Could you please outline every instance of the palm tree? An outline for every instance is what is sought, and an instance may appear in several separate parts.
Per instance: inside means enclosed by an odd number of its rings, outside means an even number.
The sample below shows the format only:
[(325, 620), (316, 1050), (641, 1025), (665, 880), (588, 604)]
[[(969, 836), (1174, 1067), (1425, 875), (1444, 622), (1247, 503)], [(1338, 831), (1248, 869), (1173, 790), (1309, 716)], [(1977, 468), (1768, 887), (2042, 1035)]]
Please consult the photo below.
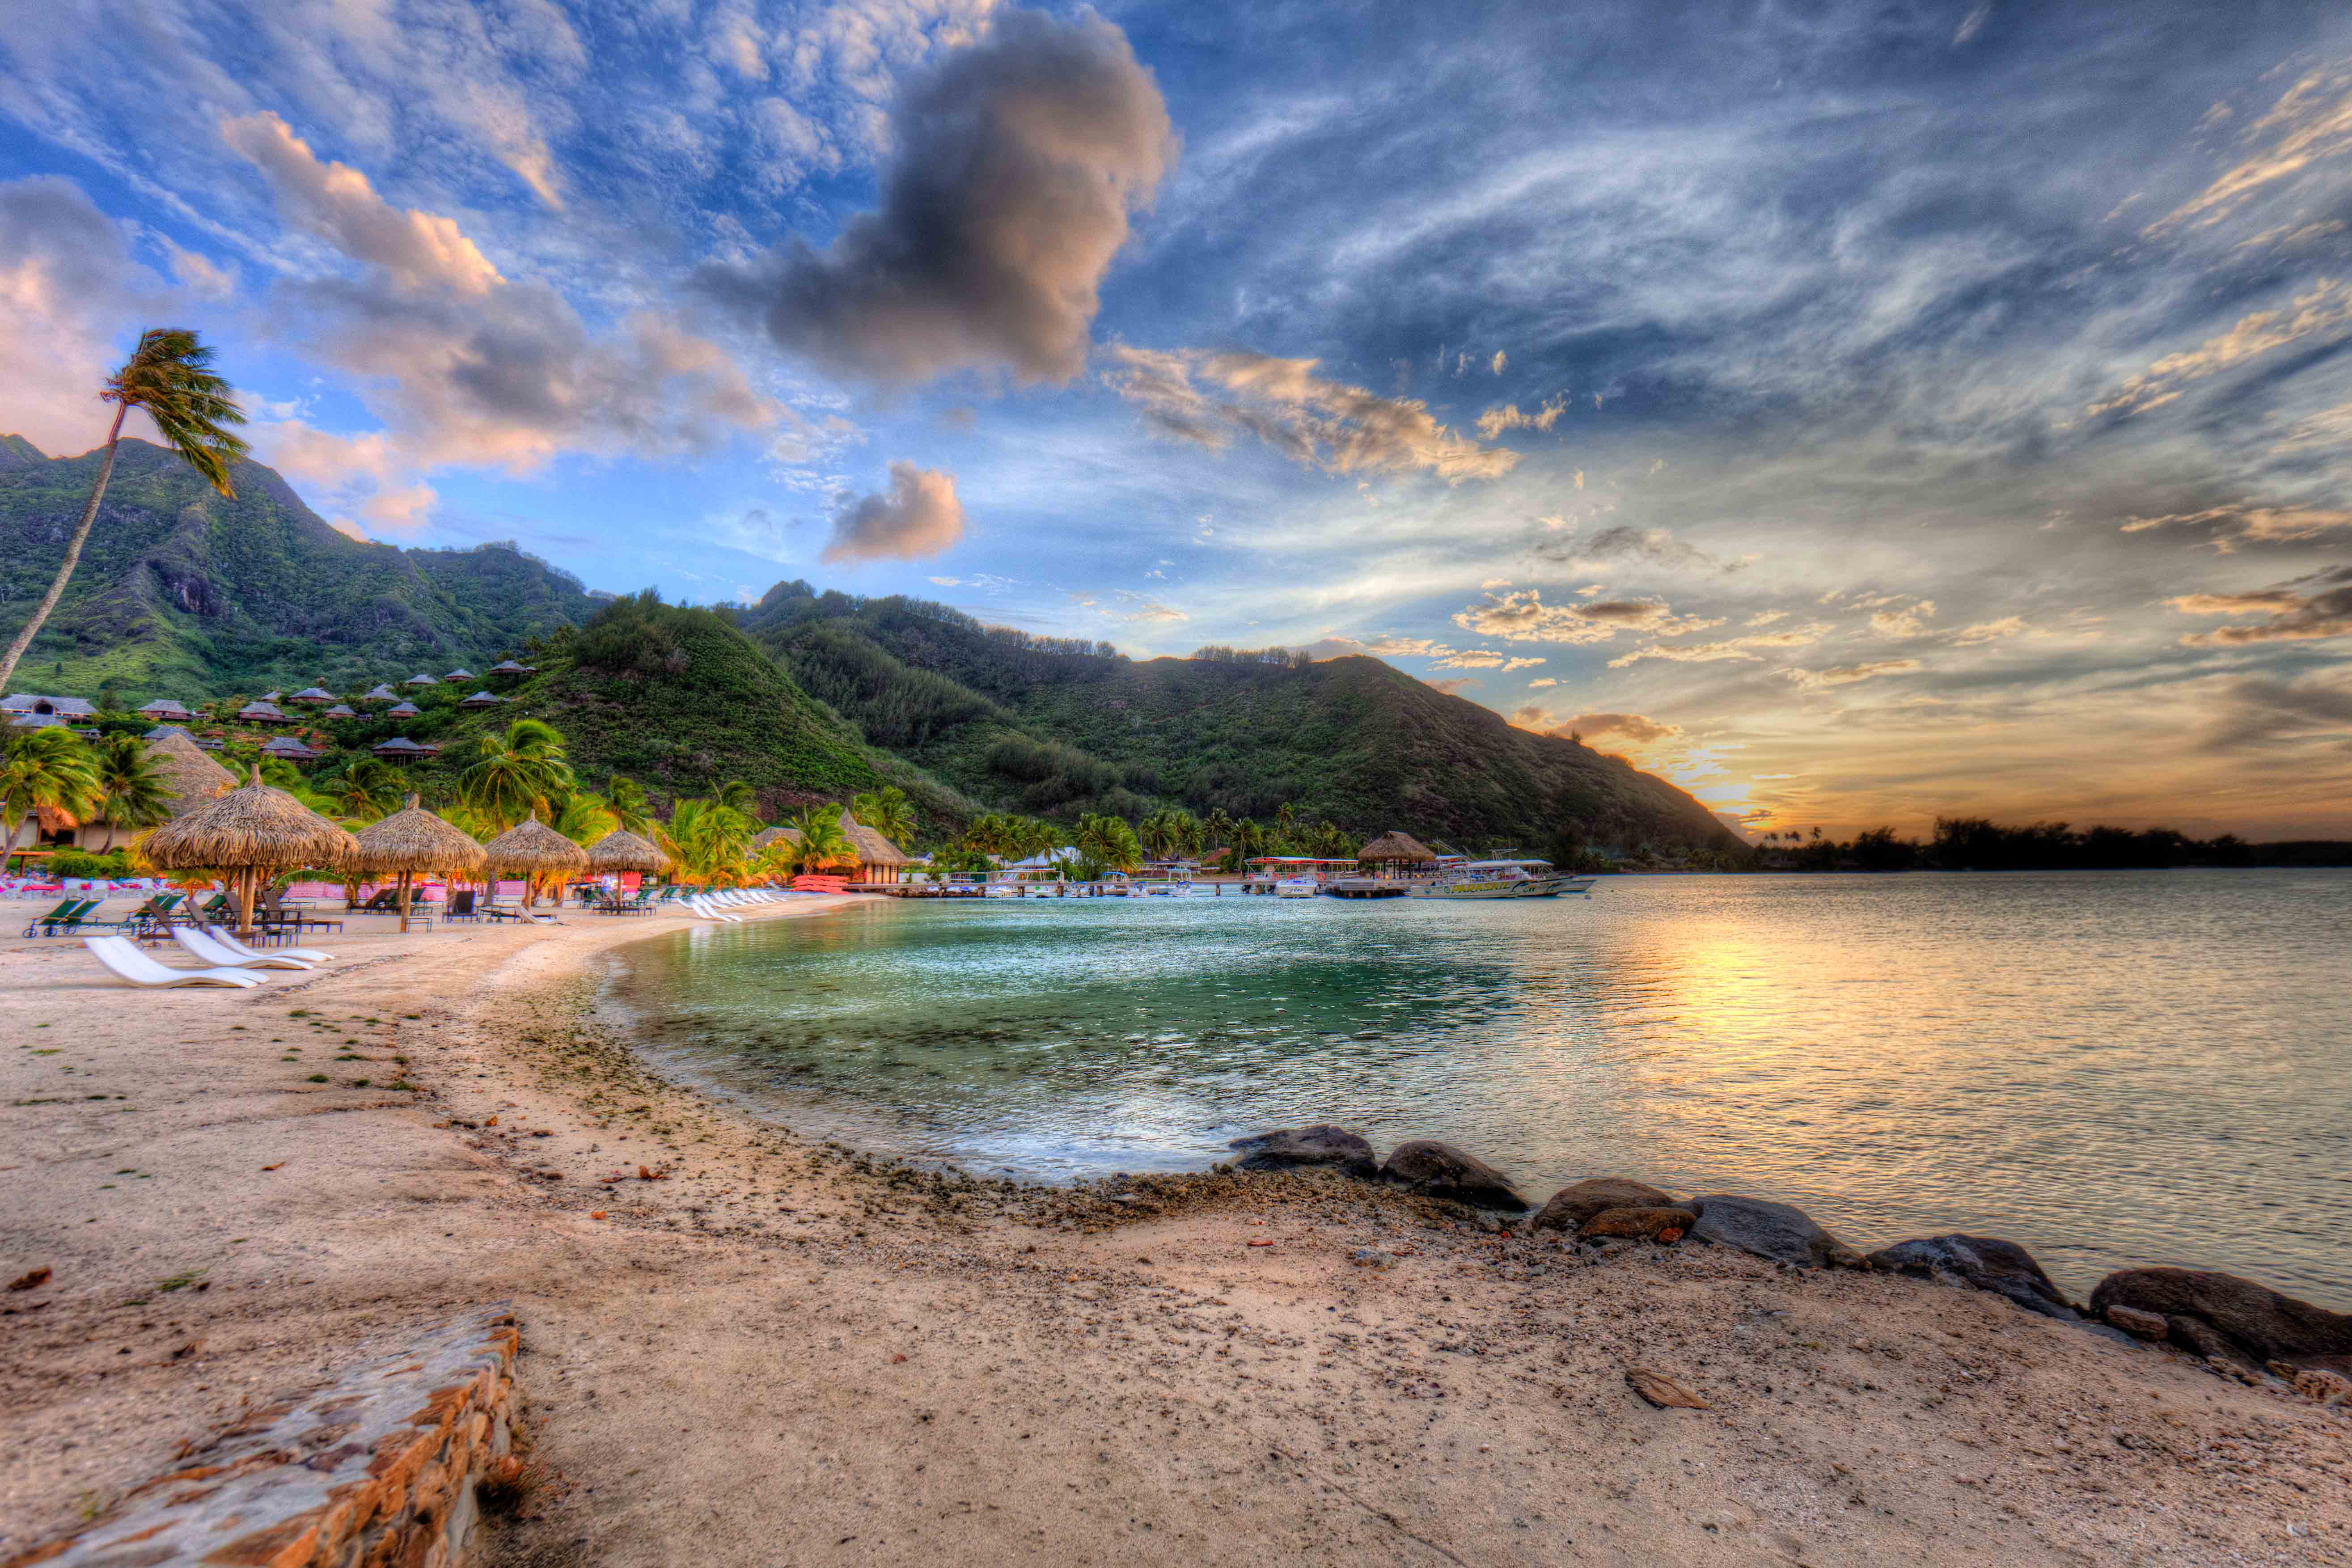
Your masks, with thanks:
[(541, 721), (522, 718), (509, 724), (503, 735), (484, 735), (477, 742), (477, 761), (457, 778), (460, 800), (482, 821), (501, 833), (533, 813), (550, 815), (550, 799), (569, 792), (574, 783), (561, 733)]
[(102, 797), (100, 805), (108, 827), (102, 853), (111, 851), (118, 828), (143, 831), (167, 821), (176, 792), (160, 773), (146, 744), (130, 734), (111, 734), (95, 749), (90, 769)]
[(170, 447), (225, 496), (234, 497), (227, 465), (246, 453), (246, 443), (223, 426), (246, 422), (229, 384), (208, 369), (213, 352), (200, 343), (196, 332), (183, 329), (157, 329), (143, 332), (131, 357), (107, 383), (100, 400), (117, 405), (100, 470), (50, 588), (0, 660), (0, 690), (5, 690), (19, 661), (60, 600), (82, 552), (110, 480), (125, 416), (132, 406), (144, 408)]
[(904, 845), (913, 835), (917, 826), (911, 806), (904, 792), (896, 785), (886, 785), (880, 791), (858, 795), (852, 802), (852, 813), (859, 823), (875, 829), (897, 844)]
[(736, 813), (753, 826), (755, 830), (760, 826), (756, 794), (751, 785), (740, 778), (722, 784), (717, 796), (717, 803)]
[(841, 826), (841, 807), (836, 804), (808, 807), (796, 815), (790, 825), (801, 835), (800, 859), (804, 866), (820, 868), (856, 862), (856, 847)]
[(354, 763), (320, 792), (332, 807), (334, 815), (350, 821), (373, 822), (391, 813), (404, 795), (405, 780), (396, 768), (373, 757), (365, 757)]
[(58, 725), (26, 730), (12, 727), (0, 733), (0, 824), (5, 830), (5, 853), (0, 853), (0, 869), (14, 856), (16, 836), (25, 818), (38, 810), (62, 811), (79, 818), (89, 815), (102, 795), (87, 746), (69, 731)]
[(677, 863), (686, 880), (709, 884), (740, 879), (752, 830), (751, 820), (720, 802), (700, 799), (675, 801), (668, 824), (656, 827), (664, 847)]
[(1144, 848), (1156, 857), (1165, 858), (1171, 854), (1177, 841), (1178, 831), (1171, 812), (1163, 808), (1156, 810), (1140, 819), (1135, 826), (1135, 832)]
[(1202, 822), (1208, 843), (1217, 847), (1230, 846), (1235, 823), (1223, 806), (1213, 807)]
[(546, 823), (557, 832), (584, 847), (593, 845), (614, 830), (618, 819), (607, 802), (583, 792), (563, 795), (551, 801)]
[(604, 799), (620, 828), (641, 837), (647, 836), (654, 824), (644, 787), (632, 779), (614, 773), (609, 777)]

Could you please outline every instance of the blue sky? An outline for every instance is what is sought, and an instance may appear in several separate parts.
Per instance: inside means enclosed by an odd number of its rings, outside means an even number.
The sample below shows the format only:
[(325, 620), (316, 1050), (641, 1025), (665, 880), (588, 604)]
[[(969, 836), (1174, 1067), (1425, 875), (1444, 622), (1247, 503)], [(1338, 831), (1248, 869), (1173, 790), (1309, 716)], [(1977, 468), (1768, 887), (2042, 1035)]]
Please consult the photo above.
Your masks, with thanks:
[(0, 35), (0, 425), (68, 452), (103, 434), (89, 391), (142, 324), (196, 325), (251, 401), (257, 449), (340, 526), (400, 545), (514, 539), (602, 587), (714, 602), (782, 580), (940, 598), (990, 620), (1168, 654), (1212, 642), (1369, 652), (1533, 728), (1571, 728), (1673, 777), (1756, 830), (1924, 824), (1939, 811), (2352, 837), (2352, 504), (2343, 493), (2352, 405), (2352, 14), (2336, 5), (1918, 4), (1012, 7), (960, 0), (586, 5), (309, 0), (174, 6), (56, 0)]

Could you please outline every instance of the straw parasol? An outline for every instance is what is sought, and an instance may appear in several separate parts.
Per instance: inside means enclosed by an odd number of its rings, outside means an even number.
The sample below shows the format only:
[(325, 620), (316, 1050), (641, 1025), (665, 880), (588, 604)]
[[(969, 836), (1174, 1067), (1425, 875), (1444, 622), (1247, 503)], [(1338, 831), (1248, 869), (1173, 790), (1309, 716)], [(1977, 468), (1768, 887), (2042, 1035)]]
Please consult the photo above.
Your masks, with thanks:
[(1357, 858), (1360, 863), (1384, 867), (1392, 871), (1403, 866), (1433, 863), (1436, 858), (1434, 853), (1408, 835), (1396, 830), (1391, 830), (1360, 849)]
[(262, 872), (297, 867), (343, 868), (360, 856), (360, 846), (348, 832), (282, 791), (263, 784), (256, 765), (248, 782), (156, 828), (139, 843), (139, 854), (160, 869), (215, 869), (234, 872), (241, 933), (251, 931), (255, 891)]
[(525, 821), (485, 844), (485, 869), (491, 874), (518, 874), (525, 879), (525, 907), (530, 908), (535, 897), (537, 880), (540, 877), (587, 871), (590, 862), (587, 851), (546, 825), (538, 824), (534, 811)]
[(615, 829), (587, 850), (590, 869), (599, 872), (637, 872), (649, 874), (658, 872), (668, 863), (668, 859), (656, 846), (641, 837), (625, 830)]
[(361, 831), (355, 837), (362, 856), (358, 865), (367, 871), (399, 873), (399, 909), (402, 932), (407, 931), (412, 878), (417, 873), (465, 874), (478, 871), (487, 858), (485, 849), (468, 836), (436, 815), (420, 808), (418, 795), (408, 794), (404, 809)]

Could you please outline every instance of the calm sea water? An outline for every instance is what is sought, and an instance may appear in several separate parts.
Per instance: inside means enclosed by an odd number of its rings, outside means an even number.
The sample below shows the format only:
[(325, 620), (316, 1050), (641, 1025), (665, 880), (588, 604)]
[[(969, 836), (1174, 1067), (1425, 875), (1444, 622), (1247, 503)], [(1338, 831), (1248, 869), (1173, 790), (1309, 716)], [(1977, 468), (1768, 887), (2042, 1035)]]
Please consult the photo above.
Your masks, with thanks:
[(918, 903), (848, 910), (820, 919), (696, 930), (635, 946), (611, 991), (654, 1056), (791, 1125), (896, 1151), (1041, 1177), (1206, 1166), (1239, 1134), (1307, 1121), (1336, 1121), (1386, 1145), (1410, 1136), (1454, 1141), (1510, 1173), (1532, 1198), (1589, 1174), (1630, 1174), (1685, 1194), (1732, 1190), (1795, 1203), (1859, 1246), (1957, 1230), (2017, 1238), (2077, 1292), (2112, 1268), (2148, 1262), (2226, 1268), (2343, 1310), (2352, 1294), (2352, 872), (2216, 872), (1608, 879), (1590, 899), (1502, 903), (1181, 899)]

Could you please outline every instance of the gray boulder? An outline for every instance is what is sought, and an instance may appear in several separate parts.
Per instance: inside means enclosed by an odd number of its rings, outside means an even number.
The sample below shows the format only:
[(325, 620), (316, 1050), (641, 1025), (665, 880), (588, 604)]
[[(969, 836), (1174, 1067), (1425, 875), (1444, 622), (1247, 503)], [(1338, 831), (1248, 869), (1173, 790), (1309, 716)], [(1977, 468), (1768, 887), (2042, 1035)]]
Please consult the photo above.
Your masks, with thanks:
[(1725, 1246), (1795, 1268), (1855, 1267), (1862, 1259), (1793, 1205), (1729, 1194), (1697, 1197), (1682, 1206), (1696, 1208), (1699, 1216), (1687, 1239)]
[(2260, 1368), (2275, 1360), (2297, 1367), (2352, 1373), (2352, 1317), (2294, 1299), (2244, 1279), (2216, 1272), (2153, 1267), (2109, 1274), (2095, 1289), (2090, 1302), (2094, 1313), (2104, 1317), (2118, 1307), (2164, 1317), (2171, 1341), (2211, 1359)]
[(1519, 1212), (1530, 1206), (1504, 1176), (1472, 1155), (1442, 1142), (1412, 1140), (1394, 1148), (1381, 1170), (1381, 1177), (1427, 1195), (1494, 1210)]
[(2025, 1310), (2064, 1321), (2078, 1321), (2081, 1316), (2023, 1247), (2004, 1239), (1954, 1235), (1905, 1241), (1870, 1254), (1866, 1260), (1873, 1268), (1924, 1278), (1949, 1275), (1974, 1288), (2001, 1296)]
[(1379, 1168), (1371, 1144), (1362, 1137), (1327, 1123), (1300, 1128), (1279, 1130), (1233, 1141), (1228, 1146), (1242, 1156), (1236, 1163), (1241, 1169), (1254, 1171), (1278, 1170), (1314, 1166), (1338, 1168), (1346, 1174), (1366, 1178), (1375, 1176)]
[(1684, 1206), (1664, 1191), (1625, 1178), (1591, 1178), (1573, 1184), (1552, 1195), (1532, 1223), (1535, 1228), (1577, 1231), (1602, 1212), (1615, 1208), (1649, 1209)]

